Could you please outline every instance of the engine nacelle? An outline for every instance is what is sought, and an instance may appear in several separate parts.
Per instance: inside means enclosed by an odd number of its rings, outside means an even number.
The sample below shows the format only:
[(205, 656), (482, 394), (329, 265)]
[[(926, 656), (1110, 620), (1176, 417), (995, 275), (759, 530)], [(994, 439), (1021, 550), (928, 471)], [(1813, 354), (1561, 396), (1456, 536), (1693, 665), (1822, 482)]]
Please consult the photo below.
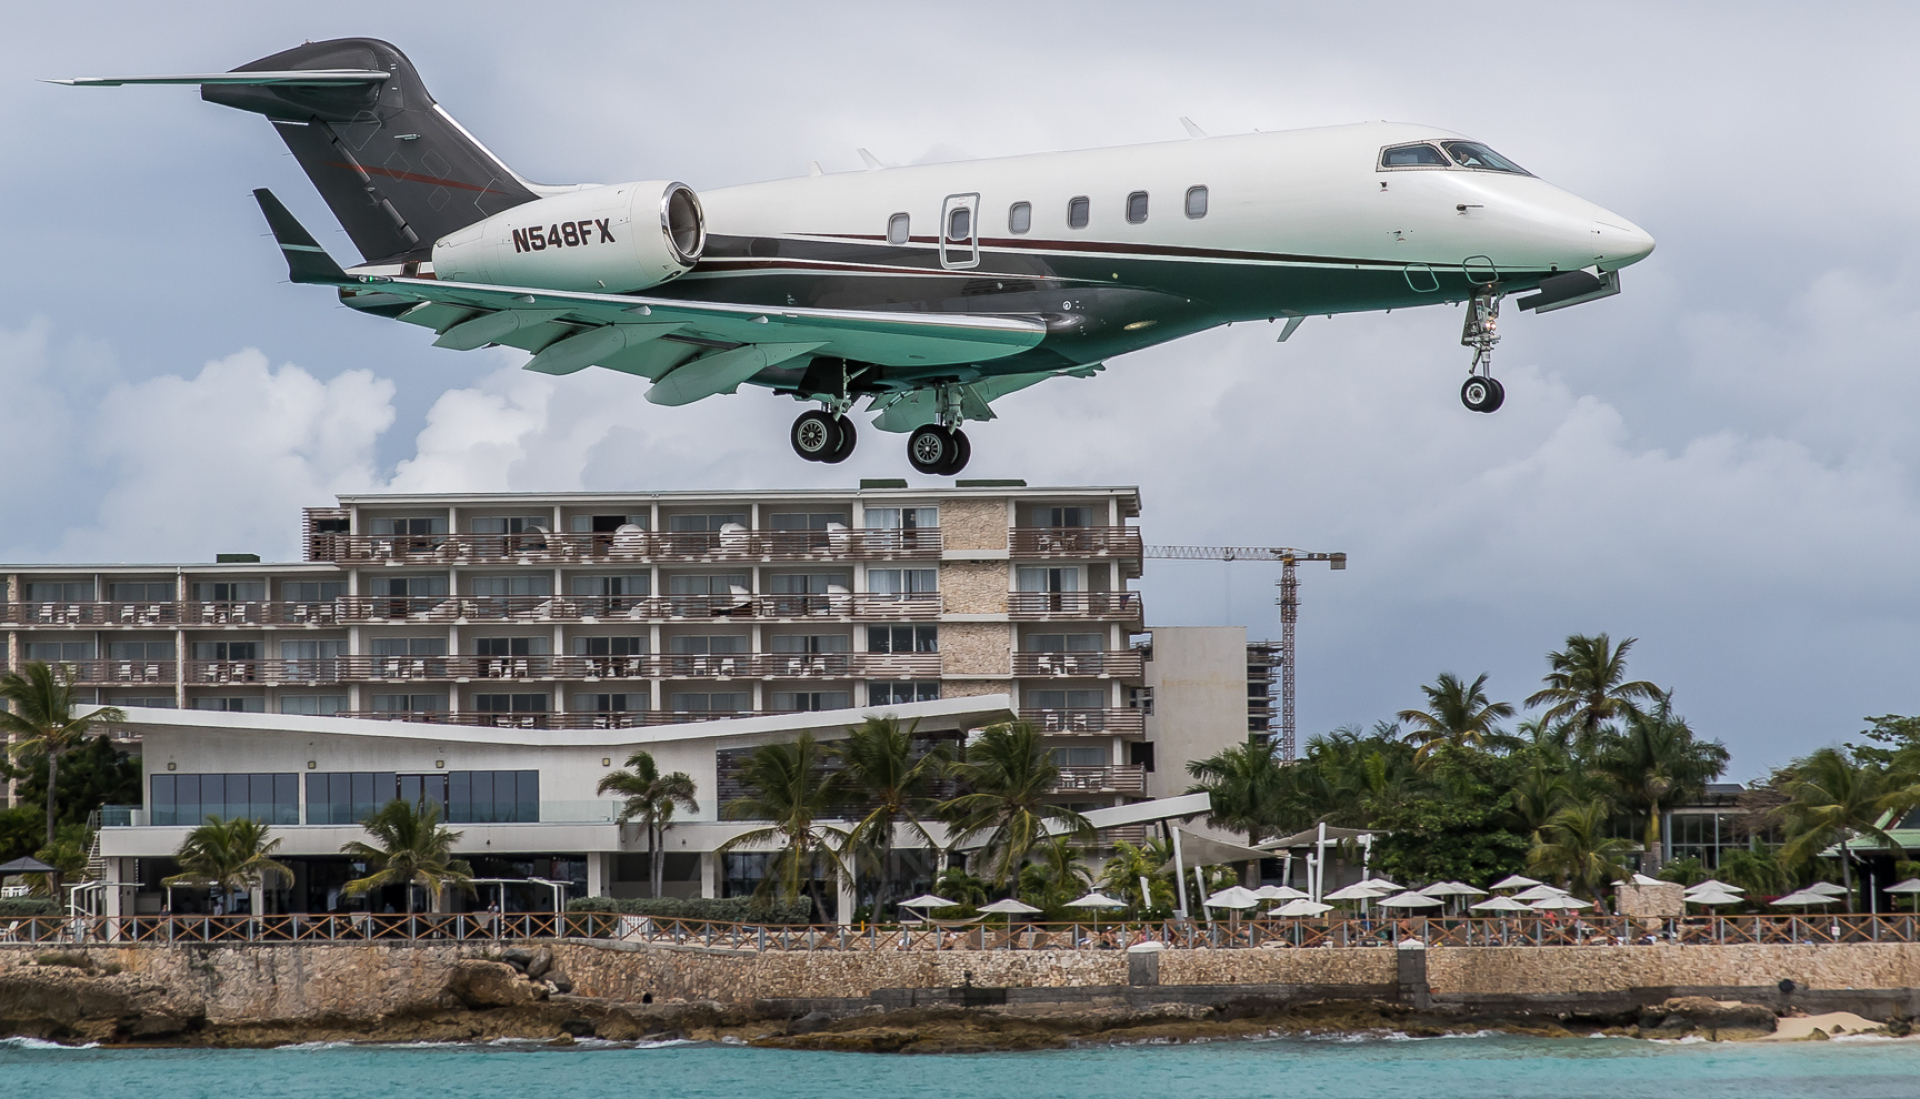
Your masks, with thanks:
[(698, 262), (705, 243), (704, 215), (693, 189), (676, 182), (648, 181), (604, 186), (547, 197), (519, 205), (450, 234), (435, 243), (433, 251), (434, 276), (443, 280), (590, 292), (632, 292), (654, 286), (684, 274)]

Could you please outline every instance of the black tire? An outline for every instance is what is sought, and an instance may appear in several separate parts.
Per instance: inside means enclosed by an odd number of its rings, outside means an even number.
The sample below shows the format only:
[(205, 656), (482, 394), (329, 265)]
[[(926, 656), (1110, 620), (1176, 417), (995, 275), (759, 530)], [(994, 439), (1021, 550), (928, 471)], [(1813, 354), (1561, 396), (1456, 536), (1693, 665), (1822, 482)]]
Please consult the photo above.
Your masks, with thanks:
[(840, 426), (836, 418), (820, 410), (810, 410), (800, 415), (794, 422), (790, 431), (790, 442), (797, 455), (808, 461), (822, 461), (835, 452), (840, 445)]
[(955, 455), (940, 471), (940, 476), (952, 476), (962, 472), (970, 460), (971, 454), (970, 442), (963, 430), (955, 429), (950, 433), (955, 445)]
[(827, 464), (836, 464), (846, 461), (853, 453), (857, 443), (857, 432), (853, 422), (849, 417), (841, 416), (835, 418), (836, 428), (839, 434), (839, 444), (830, 454), (818, 459)]
[(937, 424), (920, 426), (910, 434), (907, 448), (910, 465), (918, 472), (925, 475), (940, 476), (958, 452), (958, 443), (947, 429)]
[(1494, 391), (1494, 395), (1491, 405), (1485, 410), (1489, 413), (1499, 410), (1504, 405), (1504, 386), (1499, 380), (1490, 378)]
[(1499, 407), (1503, 399), (1503, 391), (1493, 378), (1475, 375), (1469, 377), (1463, 384), (1460, 393), (1462, 402), (1469, 410), (1481, 413), (1491, 413)]

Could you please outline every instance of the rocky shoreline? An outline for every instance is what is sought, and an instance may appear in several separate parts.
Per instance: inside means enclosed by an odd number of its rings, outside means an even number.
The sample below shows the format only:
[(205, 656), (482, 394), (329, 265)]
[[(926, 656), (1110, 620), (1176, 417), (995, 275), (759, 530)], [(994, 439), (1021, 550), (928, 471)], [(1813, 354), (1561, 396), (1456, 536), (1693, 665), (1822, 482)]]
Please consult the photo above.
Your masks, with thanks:
[[(651, 1002), (576, 995), (549, 948), (498, 950), (490, 957), (463, 958), (446, 967), (444, 983), (436, 992), (365, 1014), (337, 1011), (295, 1018), (215, 1019), (194, 993), (102, 963), (93, 955), (49, 953), (0, 973), (0, 1036), (107, 1045), (215, 1048), (255, 1048), (319, 1042), (454, 1042), (520, 1039), (567, 1044), (581, 1039), (729, 1041), (767, 1048), (870, 1053), (945, 1053), (1051, 1049), (1096, 1044), (1208, 1041), (1276, 1036), (1395, 1034), (1416, 1037), (1491, 1031), (1547, 1037), (1607, 1035), (1672, 1039), (1692, 1035), (1716, 1041), (1766, 1038), (1781, 1031), (1781, 1013), (1763, 1004), (1686, 995), (1634, 1010), (1548, 1012), (1450, 1004), (1421, 1007), (1373, 998), (1304, 999), (1257, 994), (1224, 995), (1208, 1002), (1010, 1004), (985, 994), (974, 1003), (893, 1006), (855, 1001)], [(1911, 1032), (1904, 1017), (1880, 1024), (1849, 1016), (1849, 1032), (1872, 1025), (1893, 1036)], [(1833, 1030), (1803, 1019), (1787, 1030), (1810, 1037), (1829, 1037)]]

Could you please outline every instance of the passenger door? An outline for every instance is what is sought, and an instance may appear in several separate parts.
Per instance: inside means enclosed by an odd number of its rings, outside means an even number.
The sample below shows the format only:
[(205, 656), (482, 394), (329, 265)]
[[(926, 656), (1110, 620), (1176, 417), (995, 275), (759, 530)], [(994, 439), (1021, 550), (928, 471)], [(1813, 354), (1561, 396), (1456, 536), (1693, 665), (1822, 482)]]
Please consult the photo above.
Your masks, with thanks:
[(949, 269), (965, 269), (977, 266), (979, 262), (978, 229), (979, 193), (949, 195), (944, 202), (940, 226), (940, 260), (943, 267)]

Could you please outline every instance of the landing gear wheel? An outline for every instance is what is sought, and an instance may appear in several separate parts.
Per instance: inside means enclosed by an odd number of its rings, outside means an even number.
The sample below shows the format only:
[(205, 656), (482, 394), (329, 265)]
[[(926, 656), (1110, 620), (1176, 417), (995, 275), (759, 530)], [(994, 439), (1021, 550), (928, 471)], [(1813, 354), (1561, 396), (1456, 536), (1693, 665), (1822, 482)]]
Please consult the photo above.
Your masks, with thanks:
[(1492, 413), (1501, 407), (1504, 401), (1504, 387), (1496, 379), (1475, 375), (1468, 378), (1461, 388), (1461, 401), (1470, 410), (1482, 413)]
[(935, 476), (945, 476), (959, 455), (963, 437), (938, 424), (928, 424), (915, 429), (908, 439), (908, 455), (910, 464), (918, 473)]
[(971, 454), (970, 442), (963, 431), (957, 428), (950, 431), (951, 435), (956, 444), (956, 455), (941, 471), (941, 475), (946, 476), (956, 475), (964, 470), (970, 460)]
[(838, 434), (838, 445), (828, 454), (817, 460), (829, 464), (837, 464), (844, 461), (853, 454), (857, 441), (857, 432), (853, 422), (848, 416), (835, 417), (835, 423)]
[(811, 410), (802, 414), (794, 421), (790, 433), (790, 442), (795, 452), (804, 459), (811, 461), (827, 460), (841, 445), (841, 424), (836, 418), (821, 410)]

